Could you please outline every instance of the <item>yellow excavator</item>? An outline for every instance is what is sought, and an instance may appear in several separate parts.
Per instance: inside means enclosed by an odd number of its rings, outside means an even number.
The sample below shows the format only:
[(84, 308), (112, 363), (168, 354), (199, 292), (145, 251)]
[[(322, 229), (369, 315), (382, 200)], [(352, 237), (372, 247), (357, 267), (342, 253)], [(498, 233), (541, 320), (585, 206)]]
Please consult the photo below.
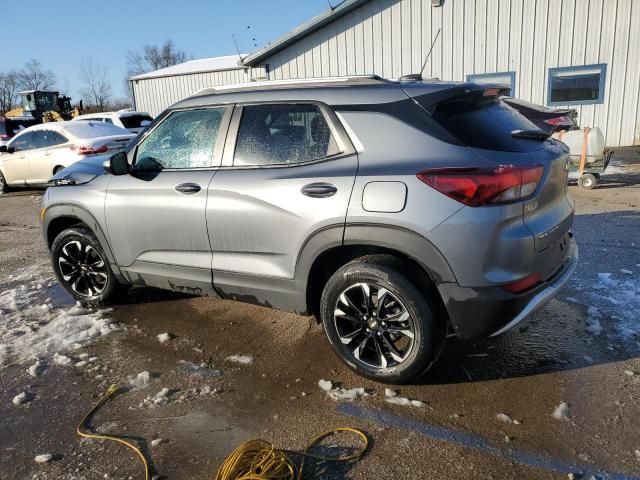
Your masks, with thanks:
[(21, 107), (16, 108), (5, 113), (4, 116), (13, 119), (30, 120), (32, 124), (62, 121), (69, 120), (81, 114), (82, 107), (82, 100), (77, 108), (72, 108), (70, 97), (61, 95), (56, 91), (29, 90), (20, 92), (21, 100)]

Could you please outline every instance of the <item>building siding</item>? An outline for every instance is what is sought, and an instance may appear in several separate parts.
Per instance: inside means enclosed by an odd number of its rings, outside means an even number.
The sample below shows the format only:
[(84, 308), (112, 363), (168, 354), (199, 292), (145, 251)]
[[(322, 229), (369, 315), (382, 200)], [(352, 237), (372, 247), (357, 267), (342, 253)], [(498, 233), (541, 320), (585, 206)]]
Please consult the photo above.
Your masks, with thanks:
[(578, 110), (580, 126), (598, 127), (604, 132), (608, 146), (640, 145), (640, 63), (637, 56), (640, 51), (640, 0), (445, 0), (443, 6), (434, 8), (429, 0), (372, 0), (360, 7), (266, 59), (272, 79), (304, 78), (340, 75), (375, 74), (389, 78), (418, 72), (438, 29), (443, 29), (425, 68), (425, 77), (437, 77), (443, 80), (464, 81), (468, 74), (516, 71), (515, 96), (542, 105), (547, 105), (548, 68), (602, 63), (607, 64), (604, 103), (592, 105), (567, 105)]

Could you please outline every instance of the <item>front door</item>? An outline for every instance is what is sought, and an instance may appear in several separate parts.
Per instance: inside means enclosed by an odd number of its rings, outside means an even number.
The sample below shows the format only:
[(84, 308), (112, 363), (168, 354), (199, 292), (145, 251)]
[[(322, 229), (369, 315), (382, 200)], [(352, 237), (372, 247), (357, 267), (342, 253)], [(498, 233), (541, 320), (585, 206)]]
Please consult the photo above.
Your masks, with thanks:
[(5, 179), (8, 185), (19, 186), (24, 186), (26, 181), (30, 178), (30, 174), (28, 162), (28, 158), (34, 151), (39, 131), (23, 132), (17, 136), (8, 144), (8, 148), (12, 149), (12, 153), (2, 155), (0, 158), (3, 164), (3, 168)]
[(245, 275), (266, 278), (293, 279), (299, 251), (313, 233), (324, 228), (343, 229), (347, 208), (357, 169), (357, 154), (332, 112), (326, 107), (311, 103), (292, 103), (292, 104), (250, 105), (236, 108), (225, 150), (224, 167), (211, 183), (207, 208), (208, 227), (213, 247), (214, 284), (225, 289), (223, 283), (229, 279), (229, 274), (236, 275), (240, 283)]
[(174, 111), (169, 114), (144, 136), (136, 147), (129, 152), (132, 169), (130, 174), (112, 177), (108, 186), (105, 209), (109, 238), (117, 263), (133, 283), (152, 285), (188, 293), (203, 294), (212, 292), (211, 271), (212, 254), (207, 229), (205, 213), (208, 187), (219, 166), (230, 113), (225, 115), (226, 107)]

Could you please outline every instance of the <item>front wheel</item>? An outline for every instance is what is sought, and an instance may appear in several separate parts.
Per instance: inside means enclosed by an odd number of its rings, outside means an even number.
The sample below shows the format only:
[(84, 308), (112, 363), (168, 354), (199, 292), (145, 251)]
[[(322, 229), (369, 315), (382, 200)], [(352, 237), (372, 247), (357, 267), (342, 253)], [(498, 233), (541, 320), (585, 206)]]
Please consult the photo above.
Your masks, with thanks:
[(98, 240), (90, 229), (80, 226), (76, 226), (65, 230), (56, 237), (52, 245), (51, 254), (54, 272), (62, 286), (72, 295), (74, 299), (82, 303), (99, 304), (106, 303), (113, 299), (119, 285), (110, 267), (106, 256)]
[(594, 188), (597, 182), (597, 180), (596, 176), (590, 173), (585, 173), (580, 177), (579, 182), (578, 182), (581, 187), (585, 189), (590, 190)]
[(374, 255), (353, 261), (340, 268), (327, 282), (322, 295), (320, 309), (325, 332), (333, 349), (348, 366), (362, 376), (386, 383), (407, 383), (423, 375), (435, 361), (444, 341), (443, 329), (439, 327), (425, 292), (421, 292), (413, 281), (401, 272), (406, 271), (398, 259), (385, 255)]

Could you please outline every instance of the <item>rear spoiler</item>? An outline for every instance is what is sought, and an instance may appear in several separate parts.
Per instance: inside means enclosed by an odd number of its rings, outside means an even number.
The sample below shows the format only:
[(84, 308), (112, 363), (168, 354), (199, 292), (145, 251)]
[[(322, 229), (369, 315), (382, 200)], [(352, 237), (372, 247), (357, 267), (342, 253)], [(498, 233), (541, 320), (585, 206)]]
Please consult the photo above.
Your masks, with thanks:
[(449, 88), (440, 90), (430, 93), (426, 93), (422, 95), (415, 95), (420, 91), (415, 91), (402, 87), (406, 94), (416, 101), (419, 98), (418, 104), (431, 115), (433, 115), (438, 104), (457, 98), (472, 95), (477, 95), (497, 97), (509, 95), (511, 91), (511, 86), (502, 84), (487, 84), (465, 83)]

